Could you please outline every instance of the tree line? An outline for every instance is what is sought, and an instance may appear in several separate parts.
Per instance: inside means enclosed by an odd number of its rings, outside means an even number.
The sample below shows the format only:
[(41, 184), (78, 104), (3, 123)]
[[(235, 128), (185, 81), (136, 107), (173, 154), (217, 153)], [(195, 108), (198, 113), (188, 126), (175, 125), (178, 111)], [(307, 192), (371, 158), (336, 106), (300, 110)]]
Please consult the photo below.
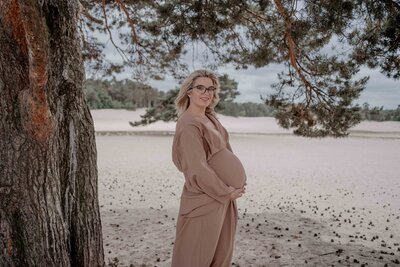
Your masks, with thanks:
[[(87, 79), (85, 89), (86, 99), (90, 109), (124, 109), (133, 110), (140, 108), (154, 109), (167, 99), (171, 106), (165, 109), (173, 108), (173, 98), (178, 94), (178, 89), (170, 90), (170, 94), (144, 83), (134, 81), (129, 79), (119, 80), (113, 79), (111, 80)], [(274, 116), (276, 112), (275, 108), (264, 103), (245, 102), (243, 103), (234, 102), (236, 96), (240, 94), (237, 89), (237, 82), (229, 78), (225, 73), (221, 78), (221, 93), (220, 91), (221, 100), (216, 107), (216, 111), (224, 115), (238, 117), (238, 116), (249, 117)], [(400, 121), (400, 105), (395, 109), (386, 109), (382, 106), (378, 106), (372, 107), (369, 103), (364, 102), (359, 112), (362, 120), (381, 121)], [(162, 119), (164, 113), (171, 113), (171, 111), (162, 110), (158, 110), (159, 115)], [(148, 122), (139, 124), (147, 124)]]
[(158, 99), (164, 97), (165, 93), (154, 88), (146, 84), (137, 82), (127, 79), (119, 81), (115, 79), (109, 80), (103, 80), (87, 79), (85, 88), (86, 98), (90, 109), (132, 109), (148, 107), (153, 107)]
[(379, 106), (371, 107), (369, 103), (365, 102), (364, 102), (362, 106), (362, 108), (360, 112), (362, 121), (363, 120), (380, 121), (400, 121), (400, 105), (398, 105), (396, 109), (386, 109), (385, 110), (383, 106), (377, 107)]

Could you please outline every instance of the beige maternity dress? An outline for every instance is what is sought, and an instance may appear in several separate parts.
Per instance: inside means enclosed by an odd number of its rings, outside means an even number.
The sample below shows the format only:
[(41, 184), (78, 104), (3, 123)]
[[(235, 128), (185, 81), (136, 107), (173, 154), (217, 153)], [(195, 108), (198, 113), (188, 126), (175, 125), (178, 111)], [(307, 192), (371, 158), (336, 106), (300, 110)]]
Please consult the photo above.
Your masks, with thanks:
[(230, 145), (228, 132), (222, 125), (217, 118), (210, 114), (205, 117), (194, 115), (185, 111), (178, 119), (172, 147), (172, 160), (179, 171), (183, 172), (185, 180), (180, 201), (180, 206), (176, 228), (176, 236), (173, 249), (172, 262), (172, 267), (226, 267), (231, 266), (237, 221), (238, 217), (236, 200), (230, 200), (230, 193), (236, 189), (243, 187), (247, 178), (243, 167), (240, 161), (233, 153)]

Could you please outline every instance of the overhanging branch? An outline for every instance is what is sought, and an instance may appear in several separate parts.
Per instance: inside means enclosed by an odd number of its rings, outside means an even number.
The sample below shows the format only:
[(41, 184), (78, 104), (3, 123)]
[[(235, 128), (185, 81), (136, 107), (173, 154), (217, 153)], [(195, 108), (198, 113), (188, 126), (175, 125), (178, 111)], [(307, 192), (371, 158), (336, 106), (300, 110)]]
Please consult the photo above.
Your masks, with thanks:
[(293, 39), (292, 32), (291, 34), (292, 28), (292, 23), (289, 15), (287, 11), (284, 7), (281, 1), (282, 0), (274, 0), (276, 6), (278, 11), (283, 18), (285, 23), (285, 39), (287, 43), (290, 63), (297, 73), (304, 85), (306, 90), (307, 102), (309, 102), (310, 96), (312, 89), (312, 85), (307, 79), (303, 73), (300, 67), (298, 66), (296, 56), (297, 58), (296, 51), (296, 45)]

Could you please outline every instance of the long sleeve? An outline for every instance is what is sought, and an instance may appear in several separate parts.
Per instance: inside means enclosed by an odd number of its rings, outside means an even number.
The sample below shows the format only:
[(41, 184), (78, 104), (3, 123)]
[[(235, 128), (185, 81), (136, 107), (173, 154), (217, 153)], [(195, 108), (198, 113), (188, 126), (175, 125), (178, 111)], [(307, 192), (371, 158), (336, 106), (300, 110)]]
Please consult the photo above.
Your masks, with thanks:
[(228, 139), (226, 145), (228, 150), (229, 150), (233, 153), (231, 146), (229, 142), (229, 141)]
[(178, 140), (178, 148), (182, 170), (188, 183), (194, 187), (220, 202), (224, 204), (230, 200), (230, 195), (235, 189), (234, 187), (226, 185), (217, 175), (214, 171), (208, 164), (206, 159), (206, 155), (200, 130), (197, 126), (189, 124), (184, 126)]
[(229, 141), (229, 134), (227, 130), (221, 125), (222, 128), (225, 135), (226, 145), (227, 149), (231, 151), (233, 154), (232, 148)]

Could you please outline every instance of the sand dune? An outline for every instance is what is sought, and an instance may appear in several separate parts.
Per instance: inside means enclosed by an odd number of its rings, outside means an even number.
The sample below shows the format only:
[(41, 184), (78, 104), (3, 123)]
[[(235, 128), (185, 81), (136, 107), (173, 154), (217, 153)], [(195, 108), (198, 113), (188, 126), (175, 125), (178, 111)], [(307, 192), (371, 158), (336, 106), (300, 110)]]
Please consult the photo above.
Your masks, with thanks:
[[(143, 108), (135, 111), (107, 109), (103, 110), (93, 110), (91, 111), (95, 124), (95, 130), (98, 132), (165, 132), (173, 133), (175, 129), (175, 123), (159, 121), (145, 126), (141, 126), (133, 127), (129, 125), (129, 121), (141, 121), (141, 115), (145, 114), (145, 109)], [(273, 117), (235, 117), (218, 114), (218, 117), (226, 129), (232, 134), (266, 134), (273, 135), (292, 134), (292, 130), (287, 130), (282, 128), (278, 125)], [(400, 138), (400, 122), (387, 121), (385, 122), (363, 121), (351, 129), (350, 136), (382, 137)]]
[[(383, 138), (378, 135), (367, 137), (310, 139), (291, 135), (280, 135), (271, 118), (255, 118), (233, 118), (221, 116), (221, 121), (229, 131), (236, 129), (245, 133), (251, 129), (254, 133), (268, 129), (273, 135), (241, 134), (231, 134), (232, 149), (244, 164), (248, 178), (247, 193), (238, 200), (239, 218), (233, 261), (235, 266), (386, 266), (400, 266), (400, 140), (396, 138)], [(183, 175), (177, 171), (171, 161), (172, 135), (142, 135), (110, 136), (97, 135), (100, 201), (106, 260), (113, 266), (170, 266), (170, 260), (175, 233), (175, 227), (180, 195), (184, 180)], [(131, 120), (132, 112), (122, 111), (94, 111), (96, 130), (124, 131), (122, 122)], [(359, 126), (365, 132), (397, 133), (400, 127), (395, 123), (368, 123)], [(173, 123), (158, 123), (150, 127), (160, 132), (175, 128)]]

